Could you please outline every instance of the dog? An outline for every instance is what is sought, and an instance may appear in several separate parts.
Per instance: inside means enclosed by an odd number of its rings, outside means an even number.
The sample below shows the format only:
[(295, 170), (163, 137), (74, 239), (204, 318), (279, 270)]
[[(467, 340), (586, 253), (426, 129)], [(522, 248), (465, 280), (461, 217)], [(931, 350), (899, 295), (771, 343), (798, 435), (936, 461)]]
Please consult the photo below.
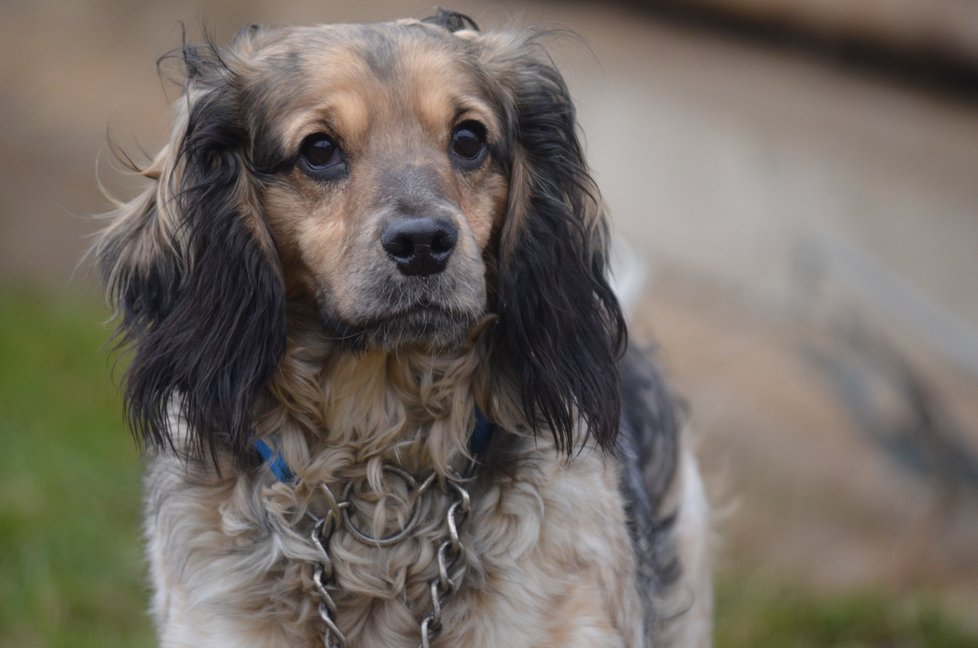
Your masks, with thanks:
[(608, 278), (607, 218), (578, 140), (575, 111), (565, 82), (544, 49), (545, 32), (522, 29), (482, 32), (462, 14), (440, 11), (432, 18), (366, 25), (246, 27), (227, 45), (182, 46), (186, 78), (169, 143), (141, 170), (146, 190), (112, 212), (93, 249), (132, 356), (124, 381), (128, 422), (147, 452), (145, 529), (154, 618), (162, 647), (620, 647), (710, 645), (711, 601), (708, 510), (696, 464), (681, 431), (683, 414), (651, 360), (627, 341), (625, 318)]

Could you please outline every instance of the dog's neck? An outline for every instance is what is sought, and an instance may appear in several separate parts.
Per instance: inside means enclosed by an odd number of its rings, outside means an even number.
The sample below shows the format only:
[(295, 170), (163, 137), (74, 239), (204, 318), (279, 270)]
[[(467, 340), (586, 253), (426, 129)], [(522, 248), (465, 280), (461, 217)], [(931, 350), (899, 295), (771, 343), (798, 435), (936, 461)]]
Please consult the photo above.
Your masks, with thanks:
[(476, 406), (491, 416), (498, 407), (497, 389), (490, 385), (483, 345), (476, 331), (469, 343), (455, 350), (437, 353), (425, 350), (350, 351), (315, 333), (292, 334), (282, 369), (269, 388), (270, 403), (256, 425), (259, 436), (275, 437), (289, 466), (302, 478), (340, 478), (353, 476), (388, 462), (418, 474), (431, 470), (443, 475), (456, 470), (467, 460), (468, 441), (475, 424)]

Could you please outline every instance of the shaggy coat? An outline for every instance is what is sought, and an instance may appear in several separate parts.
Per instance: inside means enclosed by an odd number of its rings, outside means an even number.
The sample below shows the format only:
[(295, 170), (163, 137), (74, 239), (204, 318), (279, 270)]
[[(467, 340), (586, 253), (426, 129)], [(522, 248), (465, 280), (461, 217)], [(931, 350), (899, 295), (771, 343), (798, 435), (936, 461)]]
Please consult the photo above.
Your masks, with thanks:
[[(122, 339), (134, 349), (125, 391), (130, 426), (148, 447), (146, 534), (159, 636), (162, 647), (314, 647), (325, 642), (312, 570), (319, 557), (310, 538), (315, 518), (327, 514), (322, 487), (356, 493), (356, 523), (377, 538), (399, 530), (415, 506), (419, 521), (408, 539), (391, 546), (367, 546), (342, 529), (332, 535), (334, 620), (353, 647), (417, 647), (420, 621), (432, 611), (429, 595), (452, 489), (434, 487), (419, 499), (387, 470), (391, 466), (443, 486), (474, 462), (465, 482), (472, 504), (461, 528), (465, 572), (444, 605), (435, 647), (620, 647), (709, 645), (710, 598), (706, 508), (695, 464), (681, 442), (677, 408), (652, 364), (627, 344), (623, 316), (607, 277), (607, 223), (576, 134), (575, 114), (565, 83), (540, 44), (542, 33), (522, 30), (482, 33), (464, 16), (441, 11), (435, 18), (370, 25), (245, 28), (228, 47), (183, 47), (186, 79), (170, 142), (145, 169), (146, 191), (113, 213), (94, 250), (119, 313)], [(472, 449), (478, 410), (495, 429), (484, 448)], [(292, 474), (278, 477), (255, 451), (260, 440)]]

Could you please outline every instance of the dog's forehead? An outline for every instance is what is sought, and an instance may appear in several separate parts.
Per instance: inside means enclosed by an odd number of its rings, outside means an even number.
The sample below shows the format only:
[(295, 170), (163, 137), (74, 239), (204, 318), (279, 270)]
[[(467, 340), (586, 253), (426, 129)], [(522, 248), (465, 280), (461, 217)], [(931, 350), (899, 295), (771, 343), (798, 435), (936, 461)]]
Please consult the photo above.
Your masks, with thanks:
[(326, 63), (341, 64), (350, 57), (368, 65), (371, 71), (379, 78), (388, 78), (397, 72), (406, 55), (426, 55), (435, 60), (442, 55), (457, 55), (466, 49), (466, 40), (442, 28), (417, 21), (399, 21), (385, 23), (351, 24), (327, 24), (311, 26), (285, 28), (283, 38), (277, 39), (278, 47), (272, 49), (280, 54), (284, 52), (307, 64)]
[(384, 115), (416, 118), (439, 130), (457, 114), (470, 109), (484, 113), (480, 117), (491, 120), (484, 84), (474, 70), (474, 44), (471, 38), (461, 37), (439, 27), (414, 21), (400, 21), (395, 23), (356, 25), (327, 25), (291, 29), (260, 55), (265, 67), (264, 78), (270, 81), (282, 137), (289, 142), (301, 137), (309, 122), (319, 120), (355, 137), (377, 125), (375, 120)]

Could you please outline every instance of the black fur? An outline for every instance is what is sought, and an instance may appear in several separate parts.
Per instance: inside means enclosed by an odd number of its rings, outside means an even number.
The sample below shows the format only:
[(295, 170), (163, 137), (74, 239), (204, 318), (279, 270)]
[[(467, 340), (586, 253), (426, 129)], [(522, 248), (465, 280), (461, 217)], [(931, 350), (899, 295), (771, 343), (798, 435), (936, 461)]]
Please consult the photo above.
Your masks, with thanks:
[[(501, 318), (495, 330), (499, 351), (517, 380), (525, 410), (532, 425), (551, 429), (559, 449), (572, 453), (574, 432), (579, 422), (585, 422), (589, 433), (605, 450), (613, 449), (618, 432), (620, 413), (619, 377), (615, 363), (626, 343), (626, 329), (619, 305), (607, 279), (607, 226), (603, 218), (595, 219), (600, 208), (597, 190), (589, 173), (576, 132), (575, 110), (562, 76), (550, 63), (527, 56), (514, 62), (516, 69), (508, 80), (513, 112), (510, 121), (512, 148), (510, 166), (526, 163), (530, 186), (527, 205), (510, 205), (510, 218), (518, 207), (526, 210), (510, 249), (501, 248), (494, 306)], [(526, 162), (511, 159), (519, 152)]]
[[(249, 227), (264, 227), (258, 218), (246, 223), (242, 214), (241, 183), (253, 182), (242, 152), (247, 143), (247, 133), (239, 124), (230, 74), (217, 58), (206, 59), (198, 50), (187, 49), (186, 62), (193, 87), (204, 92), (190, 105), (187, 128), (177, 153), (182, 170), (170, 178), (176, 209), (181, 216), (179, 237), (185, 244), (172, 242), (182, 253), (160, 252), (157, 257), (128, 268), (114, 288), (123, 311), (122, 334), (136, 347), (127, 375), (126, 402), (131, 428), (148, 443), (161, 447), (173, 447), (167, 409), (172, 397), (179, 396), (180, 410), (191, 432), (189, 451), (199, 459), (209, 455), (216, 463), (217, 449), (228, 449), (240, 461), (250, 456), (251, 419), (258, 394), (277, 367), (285, 349), (285, 325), (284, 289), (278, 262), (257, 241)], [(120, 254), (109, 249), (103, 257), (103, 271), (109, 274)]]

